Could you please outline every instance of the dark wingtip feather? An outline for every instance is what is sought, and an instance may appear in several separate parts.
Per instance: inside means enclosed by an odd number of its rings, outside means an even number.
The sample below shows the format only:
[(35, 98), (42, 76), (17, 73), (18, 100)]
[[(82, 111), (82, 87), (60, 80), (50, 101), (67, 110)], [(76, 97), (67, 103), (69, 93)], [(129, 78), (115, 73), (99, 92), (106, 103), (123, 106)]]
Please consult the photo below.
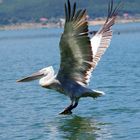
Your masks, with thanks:
[(73, 4), (73, 8), (71, 5), (70, 0), (66, 0), (68, 1), (65, 3), (65, 13), (66, 21), (70, 21), (73, 20), (74, 17), (76, 12), (76, 2)]
[(71, 13), (71, 5), (69, 0), (68, 1), (68, 18), (70, 21)]
[(108, 6), (108, 14), (106, 22), (108, 22), (108, 20), (114, 16), (117, 16), (118, 14), (119, 9), (121, 8), (123, 3), (121, 2), (120, 1), (114, 9), (114, 4), (113, 0), (110, 0)]
[(78, 15), (77, 19), (79, 19), (79, 20), (83, 17), (86, 12), (86, 9), (83, 10), (82, 9)]
[(113, 9), (113, 0), (110, 0), (108, 6), (108, 17), (110, 17)]
[(81, 9), (77, 11), (74, 17), (75, 22), (76, 21), (78, 17), (82, 10)]
[(71, 18), (71, 21), (74, 17), (76, 12), (76, 1), (73, 6), (73, 10)]
[(123, 2), (121, 0), (117, 5), (112, 13), (112, 15), (116, 16), (116, 14), (117, 16), (119, 11), (123, 6)]
[(65, 16), (66, 22), (68, 19), (67, 20), (68, 16), (67, 6), (65, 2), (64, 6), (65, 10)]

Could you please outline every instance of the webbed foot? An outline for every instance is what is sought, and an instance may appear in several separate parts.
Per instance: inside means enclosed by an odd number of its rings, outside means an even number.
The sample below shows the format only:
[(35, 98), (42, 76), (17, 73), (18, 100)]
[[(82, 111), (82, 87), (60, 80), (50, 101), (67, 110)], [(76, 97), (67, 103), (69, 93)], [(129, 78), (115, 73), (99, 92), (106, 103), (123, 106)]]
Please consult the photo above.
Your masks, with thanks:
[(71, 110), (77, 107), (78, 103), (79, 102), (75, 102), (73, 105), (73, 101), (68, 107), (64, 109), (65, 110), (58, 114), (61, 115), (68, 115), (72, 114), (72, 111)]
[(72, 114), (72, 111), (67, 109), (58, 114), (61, 115), (68, 115)]

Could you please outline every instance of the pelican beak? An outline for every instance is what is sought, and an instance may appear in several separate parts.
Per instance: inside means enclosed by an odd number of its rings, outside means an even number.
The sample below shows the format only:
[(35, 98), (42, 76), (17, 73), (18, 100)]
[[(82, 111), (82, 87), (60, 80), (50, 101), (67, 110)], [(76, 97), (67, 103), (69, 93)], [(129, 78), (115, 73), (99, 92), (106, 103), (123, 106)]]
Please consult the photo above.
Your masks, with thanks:
[(44, 75), (44, 73), (40, 71), (39, 71), (35, 73), (34, 73), (31, 75), (27, 77), (25, 77), (19, 80), (16, 81), (18, 82), (28, 82), (42, 78)]

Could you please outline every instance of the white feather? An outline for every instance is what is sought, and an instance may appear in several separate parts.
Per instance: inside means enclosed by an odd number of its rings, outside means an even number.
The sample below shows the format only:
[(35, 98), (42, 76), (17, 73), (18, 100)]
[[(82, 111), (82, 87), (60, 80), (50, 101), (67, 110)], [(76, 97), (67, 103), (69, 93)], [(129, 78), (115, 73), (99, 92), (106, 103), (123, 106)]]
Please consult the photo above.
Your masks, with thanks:
[(90, 41), (91, 41), (92, 50), (93, 54), (93, 58), (94, 58), (97, 52), (97, 51), (100, 46), (101, 41), (102, 37), (102, 35), (100, 34), (96, 34), (96, 35), (92, 37)]

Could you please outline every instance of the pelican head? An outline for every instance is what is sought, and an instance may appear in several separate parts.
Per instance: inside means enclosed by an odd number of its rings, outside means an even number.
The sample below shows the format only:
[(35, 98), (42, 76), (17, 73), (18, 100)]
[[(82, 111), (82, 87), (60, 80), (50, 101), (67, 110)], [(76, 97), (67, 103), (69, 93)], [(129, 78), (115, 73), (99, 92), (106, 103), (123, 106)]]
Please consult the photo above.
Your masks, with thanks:
[(29, 82), (35, 80), (40, 79), (39, 82), (40, 85), (42, 86), (46, 86), (51, 84), (51, 82), (52, 84), (56, 76), (55, 75), (54, 70), (52, 66), (50, 66), (45, 68), (44, 68), (35, 73), (34, 73), (29, 76), (23, 78), (19, 80), (16, 81), (19, 82)]

